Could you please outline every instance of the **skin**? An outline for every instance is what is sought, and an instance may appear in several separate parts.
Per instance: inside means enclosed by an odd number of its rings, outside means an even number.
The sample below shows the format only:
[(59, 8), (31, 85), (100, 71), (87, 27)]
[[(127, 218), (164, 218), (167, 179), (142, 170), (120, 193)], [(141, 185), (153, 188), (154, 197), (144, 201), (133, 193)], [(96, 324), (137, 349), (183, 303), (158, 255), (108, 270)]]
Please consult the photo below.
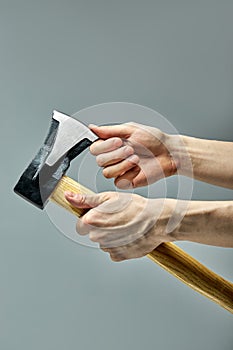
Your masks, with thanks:
[[(77, 222), (77, 231), (81, 234), (88, 234), (91, 240), (99, 243), (101, 249), (109, 253), (112, 260), (117, 261), (142, 257), (162, 243), (183, 240), (225, 247), (233, 247), (233, 201), (190, 201), (186, 203), (178, 203), (186, 205), (186, 210), (181, 221), (171, 230), (168, 229), (168, 223), (173, 214), (175, 207), (177, 215), (177, 199), (149, 199), (138, 195), (126, 193), (105, 192), (94, 195), (82, 195), (66, 192), (65, 197), (73, 206), (91, 209)], [(133, 123), (119, 125), (98, 127), (93, 125), (88, 126), (101, 138), (89, 147), (91, 152), (96, 158), (97, 164), (103, 168), (103, 175), (107, 178), (113, 178), (117, 187), (123, 189), (148, 185), (162, 178), (177, 174), (188, 176), (216, 185), (233, 189), (233, 166), (232, 157), (233, 143), (198, 139), (186, 136), (170, 135), (164, 133), (158, 129)]]
[(96, 157), (97, 164), (103, 168), (103, 175), (107, 178), (115, 178), (115, 185), (119, 188), (139, 187), (144, 186), (159, 180), (165, 176), (170, 176), (176, 173), (177, 169), (175, 162), (166, 146), (166, 142), (167, 135), (163, 133), (158, 129), (134, 123), (127, 123), (122, 125), (101, 127), (91, 126), (92, 130), (102, 139), (95, 142), (90, 148), (91, 153)]

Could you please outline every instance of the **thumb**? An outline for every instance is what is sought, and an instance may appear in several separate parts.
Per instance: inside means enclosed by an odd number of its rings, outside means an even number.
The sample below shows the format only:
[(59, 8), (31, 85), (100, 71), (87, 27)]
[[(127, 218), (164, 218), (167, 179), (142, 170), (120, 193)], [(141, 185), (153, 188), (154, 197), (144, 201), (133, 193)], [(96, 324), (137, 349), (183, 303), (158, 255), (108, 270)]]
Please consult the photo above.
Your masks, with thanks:
[(67, 190), (64, 194), (66, 199), (69, 203), (75, 207), (80, 208), (92, 208), (96, 207), (106, 201), (110, 198), (106, 191), (105, 192), (97, 194), (85, 194), (75, 193), (68, 191)]
[(89, 127), (92, 131), (96, 133), (99, 138), (103, 139), (107, 139), (113, 137), (127, 138), (127, 136), (131, 135), (132, 131), (132, 126), (125, 124), (114, 125), (102, 126), (97, 126), (93, 124), (90, 124)]

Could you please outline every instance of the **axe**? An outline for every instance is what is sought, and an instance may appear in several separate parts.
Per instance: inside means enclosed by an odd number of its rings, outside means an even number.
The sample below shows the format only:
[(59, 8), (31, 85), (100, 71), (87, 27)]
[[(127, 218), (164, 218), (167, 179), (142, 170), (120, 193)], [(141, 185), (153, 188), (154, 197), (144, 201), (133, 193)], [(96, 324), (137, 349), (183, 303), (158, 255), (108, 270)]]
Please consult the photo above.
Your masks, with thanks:
[[(16, 193), (37, 207), (43, 209), (48, 201), (51, 200), (74, 214), (80, 218), (87, 210), (74, 207), (66, 201), (64, 194), (65, 190), (83, 194), (92, 193), (89, 189), (81, 185), (65, 175), (71, 161), (94, 142), (99, 139), (87, 126), (75, 119), (65, 114), (55, 110), (53, 112), (51, 124), (43, 145), (39, 150), (35, 157), (23, 173), (14, 189)], [(224, 308), (233, 313), (233, 284), (210, 270), (186, 253), (180, 248), (172, 243), (163, 243), (147, 255), (153, 261), (158, 264), (193, 289), (217, 303)]]

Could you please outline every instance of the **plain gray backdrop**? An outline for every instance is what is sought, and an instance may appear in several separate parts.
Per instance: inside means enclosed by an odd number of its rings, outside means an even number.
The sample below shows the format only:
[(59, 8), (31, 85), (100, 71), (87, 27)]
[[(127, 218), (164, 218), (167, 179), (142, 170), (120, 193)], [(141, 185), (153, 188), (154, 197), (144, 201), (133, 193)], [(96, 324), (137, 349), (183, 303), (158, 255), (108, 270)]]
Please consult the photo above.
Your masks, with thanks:
[[(229, 350), (233, 348), (232, 319), (230, 313), (193, 291), (146, 258), (120, 263), (112, 263), (107, 254), (75, 243), (63, 236), (45, 214), (15, 195), (12, 190), (19, 176), (40, 146), (48, 129), (51, 112), (54, 108), (71, 114), (91, 105), (112, 101), (132, 102), (147, 106), (161, 113), (183, 134), (212, 139), (232, 140), (233, 124), (233, 106), (232, 102), (233, 86), (233, 2), (229, 0), (171, 1), (162, 0), (146, 1), (120, 0), (116, 1), (60, 0), (32, 1), (0, 0), (0, 49), (1, 163), (0, 280), (0, 350), (35, 350), (112, 349), (140, 350), (146, 348), (184, 350), (204, 349)], [(185, 250), (209, 267), (226, 278), (232, 280), (232, 250), (189, 243), (179, 243)], [(195, 181), (193, 199), (214, 200), (232, 199), (232, 191), (201, 183)], [(118, 122), (110, 117), (108, 122)]]

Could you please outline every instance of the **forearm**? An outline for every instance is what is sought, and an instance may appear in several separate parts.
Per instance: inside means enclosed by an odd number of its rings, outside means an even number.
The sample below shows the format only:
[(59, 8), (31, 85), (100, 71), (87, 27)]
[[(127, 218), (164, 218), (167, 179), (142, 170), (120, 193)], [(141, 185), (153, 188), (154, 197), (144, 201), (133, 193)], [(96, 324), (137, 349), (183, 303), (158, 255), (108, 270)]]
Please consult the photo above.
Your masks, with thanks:
[(190, 201), (188, 205), (187, 211), (183, 219), (176, 229), (170, 234), (172, 241), (190, 241), (205, 244), (226, 247), (233, 247), (233, 201)]
[[(211, 140), (198, 139), (193, 137), (172, 135), (171, 134), (169, 143), (174, 145), (174, 156), (178, 164), (177, 170), (180, 175), (193, 176), (195, 179), (219, 186), (231, 188), (233, 189), (233, 142), (227, 142)], [(193, 174), (190, 173), (190, 168), (189, 163), (190, 159), (193, 169)]]
[(190, 155), (193, 167), (194, 175), (195, 178), (202, 181), (208, 182), (215, 185), (231, 188), (233, 188), (233, 143), (220, 141), (198, 139), (185, 136), (184, 135), (183, 140), (187, 150)]

